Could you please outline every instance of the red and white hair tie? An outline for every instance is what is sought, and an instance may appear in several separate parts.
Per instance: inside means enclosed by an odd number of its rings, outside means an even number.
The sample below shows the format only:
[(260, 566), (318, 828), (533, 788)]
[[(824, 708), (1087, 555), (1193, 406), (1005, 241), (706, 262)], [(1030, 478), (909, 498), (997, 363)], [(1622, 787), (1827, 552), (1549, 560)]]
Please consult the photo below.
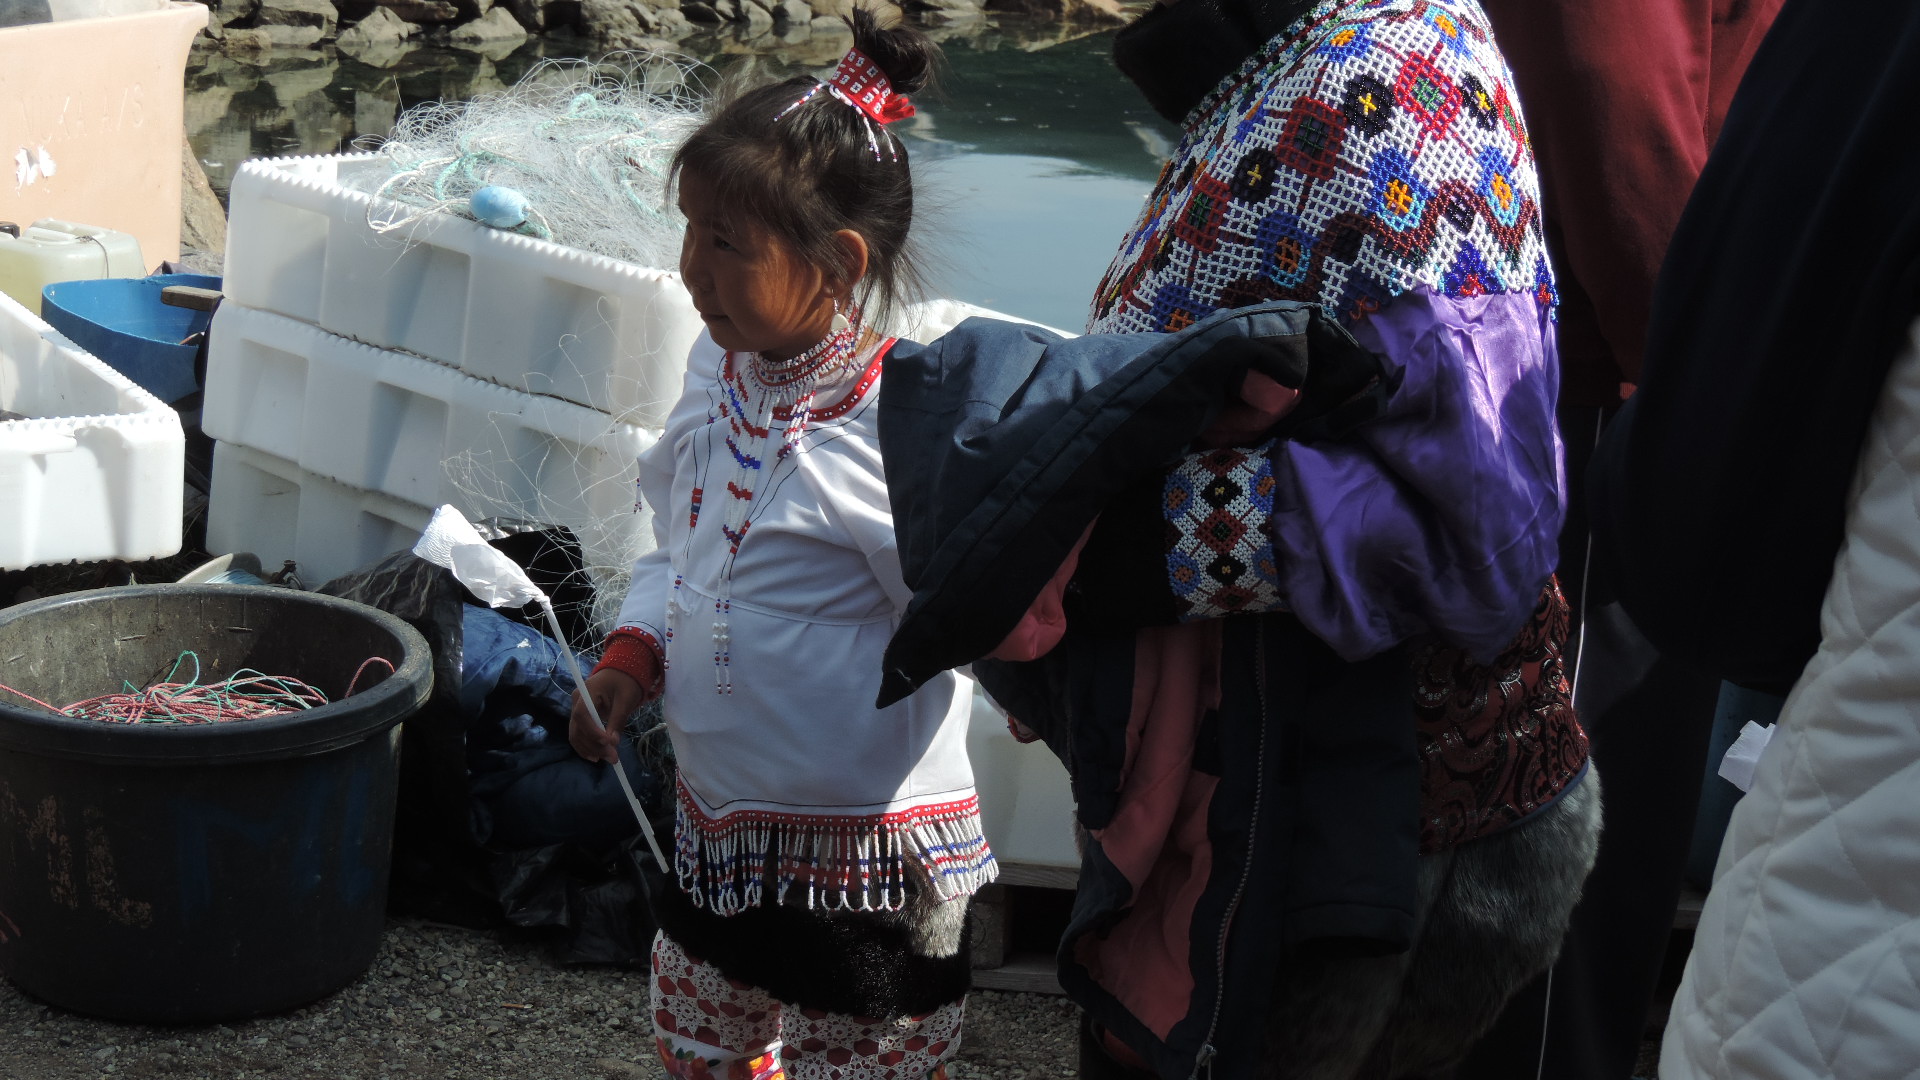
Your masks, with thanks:
[[(821, 81), (773, 118), (777, 122), (824, 90), (838, 100), (862, 113), (867, 122), (869, 146), (878, 161), (880, 157), (880, 141), (874, 125), (883, 129), (887, 124), (915, 116), (915, 110), (908, 96), (894, 92), (884, 70), (857, 48), (849, 48), (827, 80)], [(899, 160), (898, 148), (893, 146), (891, 133), (886, 133), (894, 160)]]
[(880, 67), (857, 48), (850, 48), (839, 62), (826, 84), (848, 103), (859, 109), (876, 123), (883, 125), (914, 116), (915, 110), (908, 97), (894, 92), (887, 77)]

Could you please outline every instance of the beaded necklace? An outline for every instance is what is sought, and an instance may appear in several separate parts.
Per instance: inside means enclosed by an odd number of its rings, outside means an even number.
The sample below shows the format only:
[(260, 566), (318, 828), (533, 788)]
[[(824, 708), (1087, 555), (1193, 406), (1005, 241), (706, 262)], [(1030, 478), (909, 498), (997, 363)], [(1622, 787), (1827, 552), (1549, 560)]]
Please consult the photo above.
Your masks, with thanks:
[[(714, 604), (713, 642), (717, 694), (731, 694), (730, 610), (734, 562), (752, 523), (756, 492), (763, 489), (775, 467), (796, 450), (811, 418), (816, 387), (837, 383), (850, 369), (863, 328), (857, 310), (853, 317), (809, 349), (787, 360), (774, 360), (757, 353), (747, 353), (745, 364), (727, 364), (720, 383), (722, 392), (707, 420), (708, 425), (727, 423), (723, 439), (735, 466), (726, 484), (727, 497), (721, 529), (729, 547)], [(690, 540), (702, 509), (703, 489), (695, 486), (690, 497)], [(675, 573), (673, 608), (681, 611), (680, 595), (684, 574)], [(669, 651), (673, 634), (671, 625), (668, 630)]]

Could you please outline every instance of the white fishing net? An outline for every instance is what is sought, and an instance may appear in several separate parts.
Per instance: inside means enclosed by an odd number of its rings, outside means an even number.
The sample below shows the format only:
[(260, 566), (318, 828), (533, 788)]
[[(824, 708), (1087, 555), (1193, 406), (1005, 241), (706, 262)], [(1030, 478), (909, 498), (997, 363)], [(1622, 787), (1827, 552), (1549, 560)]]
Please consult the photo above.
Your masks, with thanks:
[[(667, 198), (665, 180), (671, 155), (700, 122), (709, 70), (691, 58), (667, 53), (618, 53), (599, 60), (545, 60), (513, 86), (460, 102), (427, 102), (404, 111), (388, 135), (359, 141), (389, 167), (358, 170), (342, 183), (377, 196), (368, 207), (368, 225), (377, 232), (409, 239), (435, 215), (454, 215), (589, 253), (651, 268), (676, 267), (685, 222)], [(539, 438), (511, 423), (441, 463), (463, 509), (477, 519), (516, 524), (512, 532), (564, 529), (577, 562), (554, 593), (555, 606), (570, 626), (591, 628), (572, 643), (589, 649), (612, 624), (624, 596), (631, 562), (651, 546), (650, 518), (633, 504), (634, 437), (623, 421), (607, 414), (605, 429), (595, 439)], [(604, 326), (558, 326), (555, 348), (602, 333)], [(503, 205), (521, 219), (496, 221)], [(604, 381), (606, 371), (577, 372)]]
[[(375, 201), (369, 208), (369, 226), (382, 233), (408, 229), (432, 214), (447, 213), (484, 221), (488, 204), (524, 209), (524, 221), (492, 224), (573, 248), (650, 267), (672, 267), (677, 261), (684, 221), (666, 198), (665, 177), (671, 154), (699, 122), (704, 66), (692, 59), (669, 53), (617, 53), (599, 61), (545, 59), (512, 87), (461, 102), (427, 102), (404, 111), (388, 136), (362, 139), (358, 144), (391, 162), (391, 175), (374, 170), (359, 175), (352, 183), (391, 202)], [(481, 196), (482, 213), (475, 213), (475, 195), (488, 188), (506, 189)]]
[[(567, 567), (551, 593), (554, 606), (568, 625), (581, 627), (585, 633), (570, 635), (575, 648), (594, 649), (605, 634), (614, 629), (629, 586), (633, 561), (653, 547), (651, 514), (635, 505), (632, 463), (589, 449), (567, 453), (557, 442), (530, 454), (511, 456), (485, 449), (465, 452), (442, 463), (460, 504), (477, 519), (489, 519), (506, 531), (529, 533), (565, 529), (565, 535), (554, 532), (541, 541), (536, 552), (554, 569)], [(569, 540), (575, 550), (562, 550)]]

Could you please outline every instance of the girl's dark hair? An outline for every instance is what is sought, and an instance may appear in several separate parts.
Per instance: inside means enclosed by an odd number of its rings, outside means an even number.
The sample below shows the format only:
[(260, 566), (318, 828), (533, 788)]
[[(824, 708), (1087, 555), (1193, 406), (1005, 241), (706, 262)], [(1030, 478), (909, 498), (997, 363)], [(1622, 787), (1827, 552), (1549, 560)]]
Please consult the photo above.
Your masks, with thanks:
[[(844, 256), (833, 235), (844, 228), (860, 233), (869, 247), (868, 271), (855, 292), (870, 324), (885, 324), (899, 303), (924, 293), (924, 272), (908, 241), (915, 203), (905, 145), (855, 109), (823, 89), (789, 113), (788, 107), (817, 85), (811, 76), (801, 76), (724, 95), (711, 114), (676, 152), (668, 170), (671, 185), (687, 170), (697, 174), (719, 205), (749, 215), (791, 245), (802, 258), (821, 269), (841, 266)], [(885, 73), (895, 94), (914, 94), (928, 85), (940, 50), (929, 38), (906, 25), (883, 29), (872, 11), (857, 6), (845, 19), (853, 31), (853, 44)], [(871, 138), (878, 135), (878, 160)]]

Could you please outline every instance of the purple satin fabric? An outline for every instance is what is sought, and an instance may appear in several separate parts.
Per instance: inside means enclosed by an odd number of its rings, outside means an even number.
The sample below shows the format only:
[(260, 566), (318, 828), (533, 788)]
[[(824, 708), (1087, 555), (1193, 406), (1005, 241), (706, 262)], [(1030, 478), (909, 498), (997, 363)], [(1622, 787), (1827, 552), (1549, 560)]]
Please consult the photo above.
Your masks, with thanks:
[(1273, 528), (1282, 592), (1295, 616), (1347, 660), (1374, 655), (1416, 634), (1433, 632), (1482, 661), (1491, 660), (1522, 629), (1557, 562), (1557, 540), (1565, 510), (1564, 460), (1554, 412), (1559, 380), (1554, 331), (1548, 312), (1527, 292), (1452, 299), (1423, 289), (1405, 294), (1352, 329), (1359, 342), (1405, 374), (1384, 415), (1338, 443), (1275, 443), (1271, 456), (1277, 483)]

